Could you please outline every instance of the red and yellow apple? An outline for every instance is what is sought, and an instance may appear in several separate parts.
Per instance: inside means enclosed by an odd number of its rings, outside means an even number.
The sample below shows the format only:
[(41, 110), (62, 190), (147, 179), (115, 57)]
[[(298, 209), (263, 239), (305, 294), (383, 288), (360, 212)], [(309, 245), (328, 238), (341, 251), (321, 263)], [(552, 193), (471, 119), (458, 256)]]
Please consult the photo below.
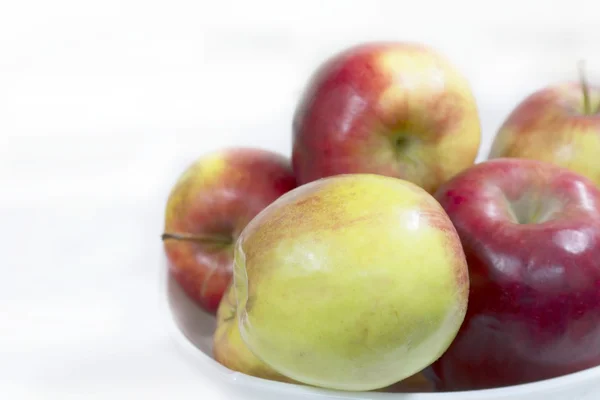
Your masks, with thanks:
[(436, 196), (455, 226), (461, 239), (469, 267), (471, 288), (467, 315), (459, 333), (450, 348), (433, 366), (444, 390), (471, 390), (527, 383), (555, 377), (600, 365), (600, 191), (586, 178), (562, 167), (536, 160), (504, 158), (480, 163), (463, 172), (442, 186)]
[(249, 148), (228, 148), (203, 155), (187, 168), (179, 178), (172, 190), (167, 201), (164, 226), (163, 242), (169, 265), (169, 271), (190, 298), (207, 311), (215, 313), (224, 292), (231, 280), (234, 244), (239, 234), (250, 220), (263, 209), (283, 194), (297, 186), (289, 160), (281, 155), (266, 150)]
[(512, 111), (500, 128), (495, 137), (488, 158), (525, 158), (549, 162), (564, 167), (583, 175), (600, 185), (600, 87), (589, 87), (584, 83), (562, 83), (543, 88), (529, 95)]
[(262, 211), (246, 226), (236, 244), (233, 279), (237, 303), (237, 315), (241, 338), (251, 352), (276, 371), (296, 381), (315, 386), (352, 391), (381, 389), (420, 372), (443, 353), (456, 335), (465, 315), (469, 287), (467, 266), (458, 235), (439, 203), (423, 189), (407, 181), (374, 174), (348, 174), (325, 178), (301, 186), (285, 194)]
[(303, 184), (328, 176), (351, 173), (371, 173), (399, 178), (415, 183), (431, 193), (441, 184), (457, 173), (472, 165), (477, 157), (481, 140), (480, 123), (476, 102), (468, 82), (458, 69), (438, 52), (421, 44), (400, 42), (366, 43), (354, 46), (331, 57), (320, 66), (308, 82), (294, 115), (292, 164), (299, 183)]

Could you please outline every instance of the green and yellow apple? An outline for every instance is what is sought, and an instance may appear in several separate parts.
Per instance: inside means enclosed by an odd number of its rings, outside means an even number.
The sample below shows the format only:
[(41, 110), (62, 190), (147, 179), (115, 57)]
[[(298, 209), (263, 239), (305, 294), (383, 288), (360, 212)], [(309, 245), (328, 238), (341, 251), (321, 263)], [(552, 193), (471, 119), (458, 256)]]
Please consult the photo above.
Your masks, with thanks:
[(438, 358), (452, 342), (465, 316), (469, 287), (467, 265), (459, 238), (449, 218), (437, 201), (421, 187), (407, 181), (375, 174), (346, 174), (321, 179), (299, 187), (287, 193), (260, 212), (243, 230), (235, 246), (233, 279), (237, 303), (237, 316), (241, 337), (251, 352), (276, 371), (298, 382), (327, 388), (356, 391), (380, 389), (418, 373)]
[(231, 284), (226, 291), (221, 301), (216, 314), (217, 321), (217, 325), (215, 333), (213, 337), (213, 355), (215, 360), (229, 369), (260, 378), (284, 382), (293, 382), (292, 380), (280, 374), (256, 357), (248, 348), (242, 339), (239, 329), (238, 321), (236, 317), (236, 305), (235, 292)]
[[(266, 364), (250, 351), (240, 335), (238, 320), (236, 316), (236, 305), (235, 292), (231, 284), (225, 292), (216, 314), (217, 325), (213, 339), (213, 358), (224, 366), (232, 370), (260, 378), (282, 382), (300, 384), (279, 373)], [(434, 390), (433, 382), (420, 372), (390, 386), (380, 389), (383, 392), (428, 392)]]
[(266, 150), (251, 148), (236, 148), (232, 147), (209, 153), (200, 157), (183, 172), (172, 189), (166, 205), (163, 240), (170, 273), (189, 297), (208, 312), (215, 313), (225, 290), (231, 281), (234, 243), (242, 229), (260, 211), (284, 193), (297, 186), (289, 160), (283, 156)]
[(600, 185), (600, 87), (588, 87), (586, 83), (567, 82), (545, 87), (534, 92), (524, 99), (510, 114), (500, 128), (495, 137), (488, 158), (523, 158), (549, 162), (578, 173), (592, 180), (596, 185)]
[(358, 173), (380, 174), (410, 181), (433, 193), (440, 184), (473, 164), (478, 154), (481, 138), (479, 117), (476, 102), (467, 79), (448, 59), (439, 52), (422, 44), (405, 42), (365, 43), (348, 48), (326, 60), (316, 71), (308, 82), (294, 114), (292, 164), (300, 185), (320, 178), (339, 174)]

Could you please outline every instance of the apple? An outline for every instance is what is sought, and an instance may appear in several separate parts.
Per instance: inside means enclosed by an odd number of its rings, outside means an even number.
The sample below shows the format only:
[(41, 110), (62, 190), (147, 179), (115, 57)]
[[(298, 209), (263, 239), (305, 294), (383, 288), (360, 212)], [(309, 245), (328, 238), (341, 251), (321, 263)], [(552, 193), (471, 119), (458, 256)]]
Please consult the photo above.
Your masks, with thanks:
[(475, 165), (452, 179), (441, 187), (435, 196), (450, 217), (460, 236), (469, 267), (470, 277), (469, 308), (460, 332), (448, 350), (433, 366), (442, 390), (465, 390), (491, 388), (532, 382), (555, 377), (600, 365), (600, 191), (585, 177), (559, 166), (536, 160), (512, 158), (500, 158)]
[(585, 78), (579, 82), (566, 82), (550, 85), (532, 93), (513, 109), (496, 134), (488, 158), (506, 158), (511, 157), (533, 159), (553, 163), (579, 173), (594, 181), (596, 185), (600, 185), (600, 163), (598, 159), (600, 152), (600, 87), (592, 87), (587, 85)]
[(260, 212), (242, 231), (235, 248), (233, 281), (236, 294), (238, 322), (241, 336), (251, 352), (276, 371), (296, 381), (313, 386), (352, 391), (374, 390), (389, 386), (423, 370), (446, 350), (462, 323), (467, 306), (469, 281), (466, 261), (457, 233), (439, 203), (423, 189), (407, 181), (375, 174), (345, 174), (321, 179), (301, 186), (287, 193)]
[(296, 187), (296, 182), (289, 160), (281, 155), (270, 151), (254, 148), (232, 147), (205, 154), (199, 158), (183, 172), (170, 192), (166, 207), (162, 239), (167, 257), (169, 271), (190, 298), (207, 311), (214, 314), (232, 277), (233, 252), (236, 239), (247, 223), (264, 208), (284, 193)]
[[(299, 384), (286, 376), (282, 375), (260, 360), (247, 347), (240, 334), (238, 322), (236, 315), (236, 301), (233, 285), (230, 285), (223, 296), (217, 311), (217, 325), (213, 340), (213, 355), (216, 361), (231, 370), (236, 371), (259, 378), (287, 383)], [(384, 392), (400, 393), (411, 392), (430, 392), (435, 390), (433, 383), (422, 371), (379, 391)]]
[(436, 388), (434, 381), (427, 376), (423, 371), (421, 371), (387, 387), (381, 389), (375, 390), (375, 392), (394, 393), (419, 393), (434, 392)]
[[(236, 315), (236, 300), (233, 285), (230, 285), (223, 296), (216, 314), (217, 325), (213, 339), (213, 355), (216, 361), (231, 370), (259, 378), (287, 383), (300, 384), (279, 373), (259, 359), (247, 347), (240, 334), (238, 322)], [(430, 380), (424, 373), (420, 372), (379, 391), (400, 393), (409, 392), (432, 392), (435, 388)]]
[(248, 348), (242, 339), (239, 329), (238, 321), (236, 317), (236, 303), (235, 292), (231, 284), (226, 291), (221, 301), (216, 314), (217, 320), (217, 325), (215, 333), (213, 337), (213, 355), (215, 360), (229, 369), (260, 378), (277, 381), (294, 383), (292, 380), (280, 374), (256, 357)]
[[(279, 373), (259, 359), (247, 347), (240, 334), (238, 322), (236, 315), (236, 300), (233, 285), (230, 285), (223, 296), (216, 314), (217, 325), (213, 340), (213, 355), (216, 361), (231, 370), (260, 378), (287, 383), (300, 384)], [(432, 382), (422, 371), (379, 391), (400, 393), (409, 392), (432, 392), (435, 388)]]
[(292, 164), (300, 185), (325, 177), (340, 174), (369, 173), (395, 177), (415, 183), (431, 193), (442, 183), (474, 163), (481, 142), (480, 123), (476, 102), (466, 79), (442, 54), (422, 44), (405, 42), (367, 42), (350, 47), (324, 61), (309, 80), (297, 106), (293, 119), (293, 143)]

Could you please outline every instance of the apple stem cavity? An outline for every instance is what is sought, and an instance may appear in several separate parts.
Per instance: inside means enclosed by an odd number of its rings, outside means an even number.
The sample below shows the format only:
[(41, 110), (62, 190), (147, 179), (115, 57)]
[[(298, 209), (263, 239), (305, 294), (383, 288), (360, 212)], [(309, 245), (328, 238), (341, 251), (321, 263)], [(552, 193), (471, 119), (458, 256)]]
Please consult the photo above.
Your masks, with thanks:
[(400, 136), (396, 139), (395, 143), (396, 147), (401, 150), (403, 150), (407, 147), (408, 143), (408, 138), (404, 136)]
[(585, 74), (585, 62), (580, 60), (579, 65), (579, 69), (580, 81), (583, 93), (583, 111), (586, 116), (592, 113), (591, 108), (589, 92), (589, 88)]
[(194, 242), (194, 243), (219, 247), (225, 247), (233, 244), (233, 240), (229, 237), (217, 235), (199, 235), (183, 233), (172, 233), (166, 232), (161, 235), (161, 239), (163, 242), (169, 240)]

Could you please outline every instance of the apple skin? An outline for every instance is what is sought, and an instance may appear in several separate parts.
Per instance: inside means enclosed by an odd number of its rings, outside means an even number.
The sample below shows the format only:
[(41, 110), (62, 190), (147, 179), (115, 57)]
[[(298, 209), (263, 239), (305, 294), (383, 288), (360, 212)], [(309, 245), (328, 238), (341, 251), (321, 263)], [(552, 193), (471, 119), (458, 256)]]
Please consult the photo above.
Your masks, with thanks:
[(286, 192), (296, 187), (296, 181), (288, 159), (274, 152), (256, 148), (232, 147), (208, 153), (200, 157), (184, 171), (170, 192), (165, 211), (163, 242), (168, 262), (168, 269), (187, 295), (206, 311), (215, 314), (224, 292), (232, 279), (233, 253), (235, 240), (248, 222), (264, 208)]
[[(230, 285), (223, 296), (216, 314), (217, 325), (213, 340), (213, 355), (216, 361), (231, 370), (259, 378), (287, 383), (300, 384), (274, 370), (254, 355), (247, 347), (240, 334), (236, 310), (237, 306), (233, 285)], [(423, 373), (419, 372), (397, 383), (379, 390), (383, 392), (432, 392), (435, 388), (432, 381)]]
[(375, 392), (394, 393), (427, 393), (436, 391), (434, 380), (430, 379), (424, 371), (421, 371), (387, 387), (375, 390)]
[(597, 158), (600, 153), (600, 87), (588, 87), (591, 109), (589, 113), (585, 111), (583, 96), (584, 86), (578, 83), (568, 82), (549, 86), (538, 90), (526, 97), (509, 115), (495, 136), (488, 159), (511, 157), (533, 159), (553, 163), (583, 175), (590, 179), (600, 186), (600, 163)]
[(555, 377), (600, 365), (600, 192), (589, 179), (564, 168), (537, 160), (502, 158), (480, 163), (460, 174), (442, 186), (435, 196), (449, 215), (460, 236), (469, 266), (470, 278), (469, 308), (460, 332), (448, 350), (433, 366), (442, 390), (468, 390), (498, 387), (532, 382)]
[(443, 182), (473, 164), (477, 156), (481, 140), (480, 123), (476, 102), (467, 81), (455, 67), (441, 54), (421, 44), (405, 42), (368, 42), (350, 47), (323, 62), (309, 80), (295, 111), (293, 122), (293, 141), (292, 164), (300, 185), (325, 177), (340, 174), (369, 173), (395, 177), (415, 183), (431, 193)]
[(252, 353), (276, 370), (296, 381), (315, 386), (352, 391), (381, 389), (422, 371), (446, 350), (458, 330), (466, 311), (469, 285), (466, 261), (458, 236), (448, 217), (435, 199), (420, 187), (406, 181), (374, 174), (349, 174), (325, 178), (301, 186), (285, 194), (260, 213), (246, 226), (236, 244), (233, 279), (238, 305), (238, 321), (242, 338)]
[(228, 368), (242, 373), (264, 379), (290, 383), (294, 383), (294, 381), (280, 374), (256, 357), (248, 348), (241, 337), (236, 312), (237, 304), (232, 284), (230, 284), (223, 297), (218, 308), (216, 316), (217, 320), (217, 325), (215, 333), (213, 337), (213, 355), (216, 361)]

